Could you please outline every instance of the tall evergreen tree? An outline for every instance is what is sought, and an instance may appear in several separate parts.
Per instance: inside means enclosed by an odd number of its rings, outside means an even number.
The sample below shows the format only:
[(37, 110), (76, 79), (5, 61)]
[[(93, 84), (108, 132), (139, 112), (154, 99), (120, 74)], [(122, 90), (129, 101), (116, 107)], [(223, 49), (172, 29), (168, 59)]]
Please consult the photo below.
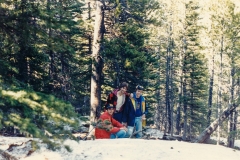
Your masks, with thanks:
[[(115, 28), (113, 33), (112, 38), (106, 38), (104, 42), (103, 57), (105, 61), (104, 73), (107, 73), (104, 75), (105, 83), (106, 85), (110, 85), (112, 87), (117, 87), (120, 82), (125, 81), (131, 84), (130, 87), (130, 91), (134, 91), (134, 87), (138, 84), (145, 86), (147, 85), (147, 79), (149, 76), (149, 71), (151, 64), (155, 61), (151, 54), (152, 49), (144, 43), (147, 38), (148, 40), (149, 34), (146, 25), (152, 23), (150, 17), (146, 16), (147, 11), (153, 10), (151, 7), (154, 5), (147, 1), (143, 2), (134, 1), (128, 3), (128, 8), (127, 12), (122, 11), (123, 13), (119, 15), (120, 21), (117, 21), (114, 27)], [(115, 15), (117, 17), (119, 16)]]
[[(229, 59), (230, 64), (230, 68), (229, 75), (230, 73), (229, 80), (230, 83), (229, 88), (229, 99), (228, 103), (229, 109), (239, 106), (239, 104), (236, 97), (238, 97), (237, 94), (237, 89), (239, 88), (238, 83), (239, 66), (237, 62), (239, 58), (239, 50), (236, 46), (240, 41), (239, 37), (238, 36), (239, 32), (239, 28), (238, 26), (240, 22), (239, 19), (240, 14), (238, 13), (239, 14), (234, 13), (235, 5), (232, 3), (228, 3), (229, 17), (229, 21), (230, 21), (227, 25), (228, 28), (226, 34), (226, 38), (230, 40), (230, 43), (227, 43), (226, 52), (227, 55)], [(233, 148), (236, 135), (236, 127), (235, 120), (237, 115), (235, 110), (229, 117), (228, 122), (228, 134), (229, 132), (228, 139), (228, 147), (229, 147)]]
[(206, 88), (207, 68), (204, 67), (205, 57), (201, 53), (201, 47), (199, 41), (199, 36), (200, 26), (198, 25), (199, 17), (198, 9), (199, 9), (198, 5), (191, 1), (186, 4), (186, 12), (185, 29), (183, 37), (184, 46), (183, 59), (183, 102), (184, 110), (183, 108), (184, 114), (184, 132), (183, 139), (187, 139), (186, 135), (191, 136), (199, 131), (199, 126), (204, 126), (206, 117), (204, 117), (206, 110), (205, 104), (203, 99), (206, 98)]
[[(6, 17), (1, 20), (0, 30), (1, 34), (1, 61), (5, 70), (0, 70), (1, 84), (1, 127), (16, 126), (22, 131), (27, 132), (35, 137), (44, 137), (44, 129), (57, 136), (65, 132), (63, 129), (64, 124), (75, 125), (76, 115), (72, 106), (69, 102), (75, 105), (81, 103), (80, 96), (84, 97), (86, 86), (90, 84), (89, 71), (90, 59), (85, 57), (87, 52), (83, 50), (83, 46), (88, 37), (82, 33), (85, 31), (81, 17), (80, 18), (82, 4), (77, 1), (60, 1), (56, 3), (50, 0), (37, 2), (29, 0), (21, 0), (17, 1), (11, 1), (1, 2), (0, 9), (1, 17)], [(64, 102), (51, 95), (52, 93), (59, 98), (66, 101)], [(53, 122), (53, 128), (49, 122)], [(23, 121), (27, 125), (22, 125)], [(9, 114), (14, 116), (12, 119)], [(66, 133), (71, 134), (68, 130)], [(37, 93), (40, 91), (45, 93)], [(60, 130), (58, 135), (57, 130)]]

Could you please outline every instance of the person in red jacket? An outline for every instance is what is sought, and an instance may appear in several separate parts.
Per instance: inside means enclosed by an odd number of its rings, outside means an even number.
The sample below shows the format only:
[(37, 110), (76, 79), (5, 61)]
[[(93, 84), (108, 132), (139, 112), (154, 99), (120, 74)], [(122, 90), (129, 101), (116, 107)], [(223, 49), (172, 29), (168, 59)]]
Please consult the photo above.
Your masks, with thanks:
[(125, 137), (127, 133), (127, 128), (120, 123), (112, 117), (112, 116), (114, 112), (115, 108), (113, 105), (109, 104), (107, 105), (106, 106), (106, 111), (102, 114), (98, 120), (95, 131), (95, 135), (96, 139), (107, 139), (112, 138), (110, 139), (121, 138), (125, 138)]

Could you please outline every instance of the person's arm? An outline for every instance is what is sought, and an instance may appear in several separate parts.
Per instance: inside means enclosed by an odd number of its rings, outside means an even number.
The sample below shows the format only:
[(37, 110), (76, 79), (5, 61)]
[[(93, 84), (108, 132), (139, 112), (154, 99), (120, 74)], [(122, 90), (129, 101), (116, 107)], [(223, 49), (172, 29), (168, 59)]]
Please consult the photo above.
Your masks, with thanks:
[(114, 98), (115, 98), (113, 93), (110, 93), (108, 96), (107, 100), (105, 104), (106, 107), (108, 104), (112, 104), (112, 105), (116, 106)]
[(119, 122), (113, 118), (112, 119), (112, 125), (115, 127), (120, 128), (124, 126)]
[(125, 126), (127, 126), (127, 121), (129, 110), (129, 106), (130, 100), (128, 96), (126, 96), (126, 98), (123, 110), (123, 115), (122, 119), (124, 127)]
[(146, 103), (145, 98), (143, 98), (142, 105), (142, 106), (144, 109), (143, 114), (146, 116), (148, 113), (148, 107)]
[(121, 126), (122, 127), (123, 127), (120, 123), (112, 118), (111, 119), (108, 115), (104, 114), (99, 118), (99, 122), (100, 122), (97, 126), (97, 128), (102, 129), (106, 131), (111, 133), (115, 133), (119, 131)]
[(142, 107), (144, 107), (143, 116), (142, 114), (142, 119), (145, 120), (146, 118), (147, 112), (148, 114), (148, 107), (146, 103), (145, 98), (143, 96)]
[(115, 133), (119, 131), (121, 129), (123, 129), (127, 131), (127, 128), (120, 123), (114, 119), (112, 117), (112, 123), (113, 127), (111, 131), (110, 129), (110, 133)]
[(108, 132), (115, 134), (113, 133), (117, 133), (119, 130), (123, 130), (127, 131), (127, 128), (124, 126), (120, 128), (116, 127), (113, 127), (112, 130), (111, 130)]

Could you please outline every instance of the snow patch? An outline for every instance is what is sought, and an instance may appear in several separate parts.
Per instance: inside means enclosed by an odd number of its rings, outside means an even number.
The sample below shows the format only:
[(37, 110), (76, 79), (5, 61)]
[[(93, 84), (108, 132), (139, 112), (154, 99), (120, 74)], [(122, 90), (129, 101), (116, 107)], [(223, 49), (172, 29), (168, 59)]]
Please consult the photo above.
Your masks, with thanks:
[[(33, 160), (43, 159), (54, 160), (78, 160), (82, 159), (87, 160), (123, 160), (136, 160), (143, 159), (148, 160), (152, 159), (171, 160), (188, 160), (195, 159), (193, 160), (214, 159), (228, 159), (231, 157), (232, 160), (239, 159), (240, 155), (240, 151), (235, 149), (227, 148), (223, 146), (212, 145), (195, 143), (191, 143), (180, 141), (149, 140), (139, 139), (131, 139), (127, 138), (125, 139), (107, 139), (97, 140), (81, 141), (77, 142), (72, 140), (68, 140), (64, 141), (61, 149), (54, 152), (47, 149), (46, 144), (40, 144), (40, 149), (34, 152), (29, 156), (25, 156), (26, 152), (14, 150), (15, 151), (10, 153), (20, 159)], [(0, 149), (4, 150), (8, 149), (8, 145), (13, 144), (20, 144), (26, 141), (25, 146), (20, 147), (21, 149), (28, 148), (28, 142), (33, 139), (28, 138), (12, 137), (0, 137)], [(68, 152), (64, 146), (70, 146), (73, 152)], [(240, 140), (236, 140), (236, 145), (240, 147)]]

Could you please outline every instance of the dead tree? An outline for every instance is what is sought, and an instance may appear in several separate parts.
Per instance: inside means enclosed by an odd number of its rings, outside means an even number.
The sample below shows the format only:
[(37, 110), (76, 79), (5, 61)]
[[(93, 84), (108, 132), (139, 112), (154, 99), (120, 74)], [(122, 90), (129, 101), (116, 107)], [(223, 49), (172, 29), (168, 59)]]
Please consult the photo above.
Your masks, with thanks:
[(210, 126), (208, 127), (200, 134), (195, 142), (196, 143), (204, 143), (217, 128), (227, 117), (228, 119), (228, 116), (232, 114), (236, 107), (235, 105), (234, 107), (225, 109), (220, 116), (220, 117), (213, 122), (212, 122)]
[[(96, 1), (96, 5), (95, 18), (94, 32), (92, 46), (92, 67), (91, 86), (91, 96), (90, 103), (91, 107), (90, 114), (90, 120), (92, 123), (95, 122), (98, 115), (97, 116), (97, 111), (101, 104), (100, 93), (100, 87), (101, 89), (100, 80), (100, 71), (102, 68), (102, 61), (100, 55), (99, 57), (100, 47), (100, 42), (102, 38), (101, 30), (103, 17), (102, 11), (103, 12), (102, 6), (103, 6), (101, 2), (100, 1)], [(93, 126), (91, 125), (90, 124), (89, 131), (89, 132), (93, 130)], [(90, 136), (94, 133), (90, 134), (88, 135)]]

